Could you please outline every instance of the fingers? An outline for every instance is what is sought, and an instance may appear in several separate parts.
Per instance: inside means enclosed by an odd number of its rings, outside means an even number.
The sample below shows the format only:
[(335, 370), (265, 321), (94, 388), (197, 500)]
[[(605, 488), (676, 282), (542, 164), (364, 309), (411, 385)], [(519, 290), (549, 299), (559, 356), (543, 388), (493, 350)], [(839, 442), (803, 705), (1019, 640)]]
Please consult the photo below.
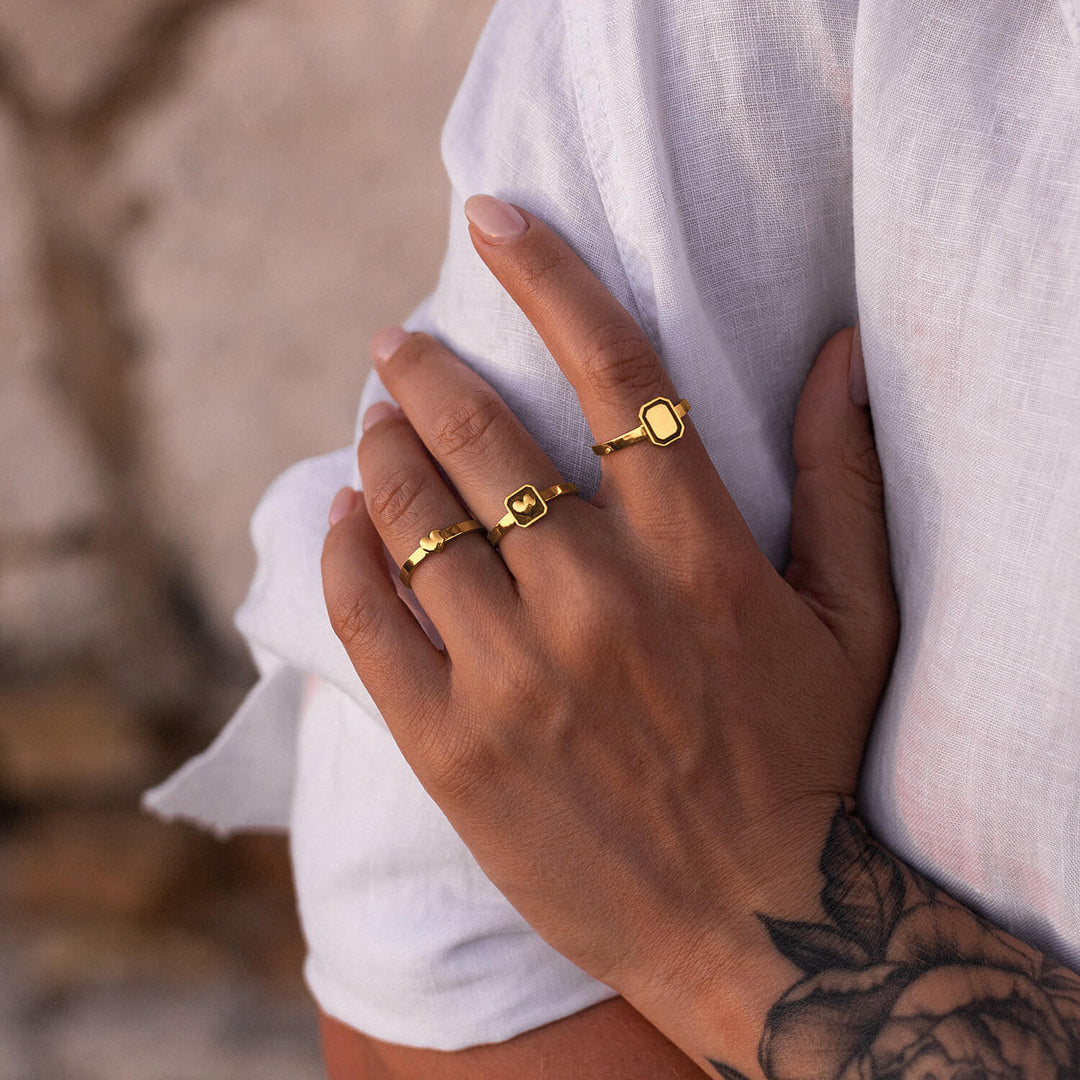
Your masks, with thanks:
[[(490, 529), (507, 514), (506, 498), (527, 483), (542, 490), (565, 479), (491, 385), (438, 342), (427, 334), (390, 330), (379, 334), (371, 346), (381, 381), (403, 410), (416, 434), (446, 473), (475, 515)], [(499, 552), (515, 577), (529, 572), (545, 549), (550, 555), (559, 535), (551, 526), (585, 505), (571, 495), (553, 500), (544, 521), (529, 527), (529, 537), (518, 536), (523, 530), (513, 527), (499, 543)], [(361, 466), (363, 470), (364, 446), (361, 442)]]
[[(475, 516), (449, 488), (405, 415), (397, 409), (366, 427), (357, 450), (364, 499), (371, 520), (399, 568), (414, 555), (433, 530), (445, 529)], [(476, 603), (482, 599), (486, 619), (478, 625), (485, 627), (514, 596), (513, 584), (506, 565), (486, 539), (486, 528), (447, 539), (439, 550), (424, 554), (412, 573), (410, 584), (453, 655), (455, 642), (471, 631), (476, 620)], [(365, 425), (386, 406), (381, 402), (370, 409)]]
[(449, 663), (445, 654), (436, 649), (405, 604), (400, 600), (384, 563), (382, 541), (369, 516), (363, 499), (354, 497), (351, 508), (330, 528), (324, 543), (321, 562), (324, 595), (330, 622), (360, 677), (382, 712), (405, 724), (420, 723), (446, 700), (449, 688)]
[[(477, 252), (534, 326), (578, 394), (581, 406), (597, 442), (611, 440), (639, 426), (638, 410), (650, 399), (661, 396), (677, 403), (681, 397), (644, 332), (573, 251), (547, 226), (534, 216), (481, 194), (465, 203)], [(662, 447), (643, 442), (603, 457), (604, 482), (598, 504), (612, 499), (631, 506), (640, 490), (645, 506), (654, 505), (659, 491), (700, 492), (702, 474), (716, 474), (703, 444), (688, 420), (683, 438)], [(728, 512), (737, 512), (729, 499)]]
[(833, 336), (823, 347), (805, 383), (797, 409), (794, 430), (794, 451), (798, 471), (793, 494), (791, 541), (792, 559), (784, 578), (809, 602), (859, 668), (879, 687), (895, 648), (898, 618), (891, 577), (882, 477), (866, 397), (858, 336), (849, 328)]

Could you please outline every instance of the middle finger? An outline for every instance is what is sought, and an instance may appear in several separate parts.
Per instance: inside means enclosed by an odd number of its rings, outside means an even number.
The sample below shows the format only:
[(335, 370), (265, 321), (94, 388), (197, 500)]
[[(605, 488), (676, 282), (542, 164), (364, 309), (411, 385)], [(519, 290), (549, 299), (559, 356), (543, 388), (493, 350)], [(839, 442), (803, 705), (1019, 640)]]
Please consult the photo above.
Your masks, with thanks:
[[(632, 431), (644, 431), (639, 410), (661, 396), (674, 405), (681, 397), (645, 332), (564, 240), (548, 225), (529, 213), (487, 196), (473, 196), (466, 205), (472, 239), (479, 255), (539, 334), (574, 388), (597, 443), (609, 441)], [(670, 542), (670, 517), (694, 514), (704, 501), (713, 508), (712, 522), (718, 537), (740, 547), (752, 541), (741, 515), (718, 474), (692, 421), (687, 419), (681, 433), (669, 445), (651, 446), (652, 439), (601, 457), (604, 478), (597, 494), (600, 505), (620, 505), (641, 536), (652, 535), (664, 550)], [(678, 426), (668, 407), (653, 404), (660, 425), (655, 434), (669, 436)], [(666, 514), (657, 514), (660, 506), (668, 507)]]

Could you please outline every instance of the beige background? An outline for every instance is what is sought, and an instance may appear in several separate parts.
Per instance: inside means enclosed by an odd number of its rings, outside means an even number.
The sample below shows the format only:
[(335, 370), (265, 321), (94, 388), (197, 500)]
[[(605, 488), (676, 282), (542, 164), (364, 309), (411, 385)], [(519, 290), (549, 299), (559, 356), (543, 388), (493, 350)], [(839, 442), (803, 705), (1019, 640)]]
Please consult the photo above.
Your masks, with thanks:
[(439, 129), (492, 0), (3, 0), (0, 10), (0, 949), (0, 1079), (320, 1076), (298, 973), (300, 955), (281, 842), (258, 839), (223, 844), (139, 817), (136, 795), (218, 727), (251, 681), (251, 669), (229, 621), (254, 568), (246, 522), (271, 477), (291, 462), (349, 441), (371, 333), (404, 317), (433, 285), (445, 238), (448, 190), (438, 157)]

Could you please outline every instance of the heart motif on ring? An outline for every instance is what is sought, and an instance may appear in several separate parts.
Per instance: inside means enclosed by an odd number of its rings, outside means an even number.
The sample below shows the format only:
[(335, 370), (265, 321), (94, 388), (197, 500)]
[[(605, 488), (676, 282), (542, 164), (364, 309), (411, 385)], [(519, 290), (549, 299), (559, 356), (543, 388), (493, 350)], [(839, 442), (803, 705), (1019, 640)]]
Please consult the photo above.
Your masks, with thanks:
[(426, 552), (431, 553), (440, 551), (445, 542), (436, 530), (420, 540), (420, 548)]
[(536, 498), (529, 492), (525, 492), (521, 498), (514, 500), (512, 507), (513, 511), (519, 514), (525, 514), (536, 505)]

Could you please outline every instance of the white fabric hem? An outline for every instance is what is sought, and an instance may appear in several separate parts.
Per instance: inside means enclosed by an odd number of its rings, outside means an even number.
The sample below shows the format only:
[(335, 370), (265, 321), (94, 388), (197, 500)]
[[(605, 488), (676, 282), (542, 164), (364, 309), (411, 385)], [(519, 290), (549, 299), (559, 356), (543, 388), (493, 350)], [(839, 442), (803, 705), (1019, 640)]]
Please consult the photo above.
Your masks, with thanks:
[[(208, 749), (188, 761), (165, 781), (142, 795), (141, 808), (165, 820), (186, 820), (224, 839), (236, 831), (261, 830), (288, 831), (295, 770), (295, 740), (303, 683), (302, 673), (284, 664), (260, 678), (228, 724)], [(268, 764), (267, 753), (272, 746), (276, 760)]]
[[(458, 987), (430, 993), (422, 1026), (414, 1014), (389, 1011), (374, 1002), (362, 999), (339, 979), (313, 954), (309, 954), (304, 967), (305, 981), (323, 1012), (356, 1030), (382, 1041), (415, 1048), (454, 1052), (485, 1044), (504, 1042), (526, 1032), (567, 1017), (618, 995), (603, 983), (584, 980), (571, 990), (566, 987), (565, 962), (560, 956), (558, 964), (547, 964), (539, 957), (533, 966), (523, 962), (519, 993), (507, 996), (504, 985), (488, 997), (489, 1013), (476, 1008), (466, 1017), (452, 1007)], [(474, 1006), (479, 999), (475, 993), (469, 997)]]

